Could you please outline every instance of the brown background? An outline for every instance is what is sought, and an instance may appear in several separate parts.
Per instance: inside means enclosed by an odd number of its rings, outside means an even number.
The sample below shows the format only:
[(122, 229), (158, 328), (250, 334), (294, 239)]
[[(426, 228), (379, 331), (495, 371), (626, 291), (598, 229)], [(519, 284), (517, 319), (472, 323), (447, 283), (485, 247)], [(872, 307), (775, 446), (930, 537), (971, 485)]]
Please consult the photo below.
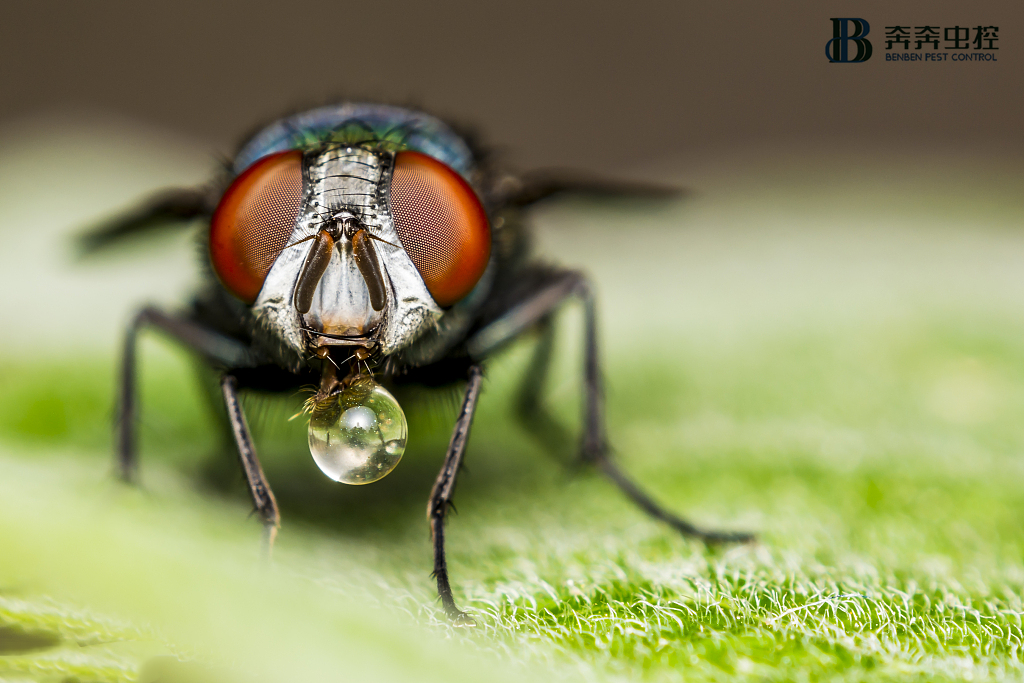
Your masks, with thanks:
[[(224, 153), (231, 150), (241, 134), (283, 111), (342, 97), (417, 103), (457, 120), (472, 123), (520, 165), (563, 164), (607, 168), (723, 148), (801, 138), (841, 149), (858, 141), (1021, 147), (1024, 105), (1024, 1), (1012, 0), (973, 2), (640, 2), (564, 4), (534, 0), (507, 3), (398, 1), (250, 3), (180, 0), (170, 3), (26, 3), (6, 7), (0, 29), (0, 125), (56, 113), (115, 113), (176, 131)], [(885, 25), (999, 25), (998, 63), (885, 63)], [(862, 65), (828, 64), (824, 52), (833, 16), (863, 17), (871, 21), (874, 57)]]

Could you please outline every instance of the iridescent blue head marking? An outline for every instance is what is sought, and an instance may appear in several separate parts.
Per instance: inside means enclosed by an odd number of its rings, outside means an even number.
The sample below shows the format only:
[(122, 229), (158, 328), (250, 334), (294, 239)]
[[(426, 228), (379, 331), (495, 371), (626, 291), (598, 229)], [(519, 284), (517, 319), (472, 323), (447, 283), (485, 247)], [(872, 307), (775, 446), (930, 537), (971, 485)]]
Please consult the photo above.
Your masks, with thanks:
[[(235, 159), (233, 170), (237, 175), (261, 157), (280, 151), (308, 147), (325, 141), (354, 142), (349, 136), (360, 131), (364, 132), (366, 138), (396, 145), (396, 149), (408, 149), (422, 152), (443, 162), (468, 180), (474, 166), (472, 153), (466, 143), (443, 122), (427, 114), (387, 105), (357, 103), (348, 103), (322, 107), (284, 118), (263, 129), (244, 146)], [(339, 134), (346, 139), (338, 139)]]

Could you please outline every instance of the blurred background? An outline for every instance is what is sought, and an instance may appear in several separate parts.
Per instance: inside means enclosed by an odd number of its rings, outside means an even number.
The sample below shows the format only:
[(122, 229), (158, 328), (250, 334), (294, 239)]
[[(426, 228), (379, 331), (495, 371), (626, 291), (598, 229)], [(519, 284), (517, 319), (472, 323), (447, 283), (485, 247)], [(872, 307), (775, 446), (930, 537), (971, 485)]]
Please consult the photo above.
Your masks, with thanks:
[[(1020, 85), (1024, 54), (1016, 43), (1024, 9), (1013, 0), (983, 2), (833, 3), (596, 3), (564, 5), (530, 1), (502, 8), (457, 1), (438, 6), (404, 1), (363, 6), (343, 3), (205, 3), (186, 1), (157, 6), (112, 2), (15, 4), (0, 30), (0, 215), (8, 247), (0, 258), (6, 274), (40, 297), (58, 290), (80, 335), (117, 326), (111, 315), (132, 300), (165, 296), (188, 285), (190, 255), (174, 262), (169, 254), (119, 267), (125, 279), (93, 291), (70, 285), (64, 261), (52, 272), (19, 256), (46, 236), (53, 266), (69, 231), (95, 222), (160, 186), (199, 183), (254, 129), (288, 111), (347, 97), (419, 105), (471, 128), (512, 168), (573, 167), (624, 177), (676, 182), (708, 201), (727, 202), (737, 226), (764, 234), (763, 217), (812, 223), (815, 229), (861, 226), (872, 211), (894, 228), (946, 222), (962, 226), (1007, 218), (998, 205), (1019, 206), (1024, 90)], [(885, 62), (884, 26), (892, 25), (999, 26), (997, 62)], [(824, 55), (833, 16), (858, 16), (871, 21), (875, 56), (863, 64), (830, 64)], [(57, 335), (25, 335), (53, 314), (43, 306), (24, 306), (8, 287), (0, 314), (25, 319), (26, 325), (7, 326), (0, 339), (32, 348)], [(821, 215), (782, 211), (780, 202), (813, 196)], [(689, 229), (712, 229), (706, 221)]]
[[(12, 608), (6, 585), (162, 627), (160, 654), (210, 647), (248, 674), (326, 680), (353, 661), (378, 680), (452, 680), (508, 660), (571, 678), (675, 680), (682, 661), (697, 678), (865, 674), (867, 660), (891, 674), (960, 677), (1022, 673), (1005, 634), (1019, 627), (1024, 507), (1024, 230), (1024, 6), (1018, 0), (862, 2), (591, 3), (237, 2), (114, 3), (21, 3), (6, 8), (0, 39), (0, 539), (11, 552), (0, 552), (0, 649), (12, 618), (80, 645), (105, 629), (33, 601)], [(670, 535), (629, 507), (599, 479), (571, 478), (508, 420), (507, 402), (529, 350), (523, 345), (495, 364), (474, 433), (472, 475), (459, 484), (459, 515), (450, 527), (451, 560), (460, 600), (481, 617), (476, 649), (432, 642), (419, 627), (435, 622), (422, 508), (448, 435), (449, 414), (412, 424), (422, 439), (394, 474), (372, 487), (342, 489), (326, 482), (305, 453), (304, 426), (287, 422), (289, 407), (251, 403), (267, 470), (285, 511), (277, 575), (246, 575), (258, 532), (233, 465), (226, 459), (187, 355), (150, 335), (142, 347), (144, 493), (136, 497), (112, 483), (108, 465), (115, 359), (128, 314), (142, 302), (180, 303), (197, 278), (195, 235), (185, 231), (84, 261), (75, 259), (72, 236), (162, 187), (203, 183), (250, 131), (284, 113), (341, 99), (379, 100), (420, 107), (471, 128), (511, 168), (567, 167), (682, 186), (689, 194), (676, 204), (552, 201), (534, 211), (541, 257), (588, 270), (597, 281), (608, 380), (610, 433), (624, 463), (673, 507), (707, 524), (756, 530), (763, 544), (716, 553)], [(994, 62), (886, 62), (885, 26), (999, 26)], [(561, 356), (549, 400), (566, 424), (577, 418), (578, 312), (569, 311), (560, 329)], [(830, 64), (825, 55), (834, 16), (867, 19), (875, 54), (863, 64)], [(872, 616), (781, 617), (851, 592), (902, 624), (895, 632)], [(129, 680), (152, 652), (115, 651), (88, 659), (81, 680)], [(954, 647), (951, 604), (966, 605), (1000, 628)], [(663, 624), (654, 604), (692, 600), (709, 610)], [(249, 597), (257, 590), (283, 597), (254, 614)], [(52, 655), (63, 666), (82, 654), (74, 648)], [(132, 626), (112, 640), (144, 638)], [(629, 628), (606, 629), (629, 614)]]
[[(98, 0), (81, 6), (43, 2), (12, 5), (0, 39), (0, 120), (9, 127), (47, 115), (75, 120), (121, 116), (186, 137), (205, 149), (228, 154), (244, 133), (286, 111), (343, 97), (414, 103), (475, 126), (521, 167), (570, 164), (615, 171), (655, 160), (811, 138), (833, 149), (835, 158), (860, 145), (1010, 145), (1019, 151), (1022, 93), (1017, 80), (1024, 58), (1016, 41), (1024, 10), (1014, 0), (991, 0), (975, 5), (954, 1), (883, 2), (689, 3), (660, 2), (561, 4), (531, 0), (501, 7), (459, 1), (430, 5), (410, 1), (375, 3), (372, 8), (345, 2), (181, 2), (157, 6)], [(947, 26), (999, 25), (998, 63), (885, 63), (884, 27), (892, 24)], [(871, 21), (874, 57), (862, 65), (829, 64), (824, 55), (833, 16), (863, 17)]]

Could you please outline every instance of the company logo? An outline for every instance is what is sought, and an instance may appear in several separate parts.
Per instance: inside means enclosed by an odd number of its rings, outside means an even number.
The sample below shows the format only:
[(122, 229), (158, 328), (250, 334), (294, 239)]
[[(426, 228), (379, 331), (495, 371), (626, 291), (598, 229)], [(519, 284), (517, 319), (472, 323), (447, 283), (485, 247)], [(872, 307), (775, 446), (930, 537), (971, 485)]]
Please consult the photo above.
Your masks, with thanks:
[[(926, 61), (963, 62), (998, 61), (995, 51), (999, 49), (999, 27), (992, 25), (965, 26), (956, 25), (951, 27), (929, 26), (896, 26), (885, 26), (886, 61), (899, 61), (903, 62)], [(940, 51), (940, 40), (943, 46)]]
[[(913, 26), (907, 25), (885, 26), (885, 37), (878, 40), (885, 42), (885, 62), (998, 62), (999, 26), (981, 24), (964, 26), (958, 25), (945, 27), (930, 25)], [(833, 38), (826, 43), (826, 55), (830, 63), (862, 63), (871, 58), (873, 51), (872, 42), (866, 38), (870, 32), (870, 22), (861, 18), (831, 18)]]
[[(859, 63), (867, 61), (872, 56), (872, 44), (866, 37), (870, 31), (870, 25), (866, 20), (858, 18), (831, 18), (833, 26), (833, 38), (826, 43), (826, 54), (831, 63)], [(856, 55), (851, 58), (849, 46), (850, 41), (856, 44)]]

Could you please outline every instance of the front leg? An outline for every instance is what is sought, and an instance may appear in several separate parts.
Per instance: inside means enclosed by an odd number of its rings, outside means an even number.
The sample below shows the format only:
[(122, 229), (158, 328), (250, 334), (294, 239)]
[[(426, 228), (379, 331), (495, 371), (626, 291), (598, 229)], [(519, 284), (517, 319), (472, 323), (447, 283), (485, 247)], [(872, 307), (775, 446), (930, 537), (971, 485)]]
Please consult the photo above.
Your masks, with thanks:
[(482, 383), (482, 370), (479, 364), (469, 368), (469, 377), (463, 402), (441, 470), (431, 492), (427, 510), (434, 550), (434, 566), (433, 575), (436, 579), (438, 594), (446, 615), (457, 625), (475, 625), (474, 620), (456, 606), (452, 594), (447, 567), (444, 544), (444, 523), (447, 511), (452, 502), (455, 484), (462, 461)]
[(238, 450), (239, 458), (256, 512), (264, 525), (264, 533), (263, 537), (265, 553), (269, 556), (280, 524), (280, 518), (275, 497), (266, 479), (256, 453), (244, 413), (237, 392), (237, 380), (233, 375), (225, 374), (221, 381), (221, 387), (234, 439)]

